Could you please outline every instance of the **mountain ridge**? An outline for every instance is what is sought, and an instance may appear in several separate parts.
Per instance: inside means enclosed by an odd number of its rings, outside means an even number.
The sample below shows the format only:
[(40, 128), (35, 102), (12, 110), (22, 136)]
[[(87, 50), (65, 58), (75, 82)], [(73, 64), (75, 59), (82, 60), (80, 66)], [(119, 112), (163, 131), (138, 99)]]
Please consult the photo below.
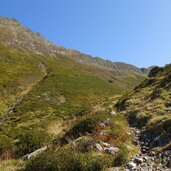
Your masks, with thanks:
[(14, 49), (24, 50), (22, 51), (27, 52), (33, 52), (40, 55), (47, 56), (56, 57), (58, 53), (59, 54), (67, 55), (70, 58), (79, 62), (83, 63), (87, 65), (97, 66), (103, 68), (119, 73), (127, 74), (132, 73), (144, 74), (145, 75), (149, 73), (151, 68), (144, 68), (146, 69), (139, 68), (133, 65), (122, 62), (113, 62), (97, 57), (93, 57), (89, 55), (80, 52), (76, 50), (68, 49), (61, 46), (58, 46), (51, 42), (45, 39), (40, 33), (34, 32), (27, 28), (21, 24), (16, 19), (10, 18), (6, 18), (0, 17), (0, 42), (4, 45)]
[[(60, 170), (73, 171), (77, 170), (86, 171), (106, 171), (112, 167), (112, 170), (121, 166), (122, 171), (127, 165), (132, 163), (139, 168), (139, 161), (144, 162), (141, 164), (151, 164), (151, 156), (141, 155), (142, 150), (139, 146), (141, 136), (148, 135), (152, 142), (159, 136), (159, 140), (163, 140), (163, 134), (165, 138), (171, 137), (170, 128), (171, 119), (170, 116), (171, 108), (170, 95), (171, 65), (162, 68), (158, 67), (138, 68), (132, 65), (119, 62), (113, 62), (81, 53), (77, 51), (58, 46), (45, 39), (39, 33), (33, 32), (22, 25), (15, 19), (0, 18), (0, 126), (0, 157), (3, 161), (0, 164), (0, 171), (3, 163), (7, 164), (3, 170), (9, 171), (9, 167), (16, 167), (15, 171), (21, 170), (30, 171), (35, 171), (40, 170), (45, 171), (49, 170), (62, 171)], [(161, 151), (171, 147), (167, 140), (159, 150)], [(47, 149), (33, 157), (28, 157), (43, 149)], [(147, 135), (143, 128), (153, 133)], [(141, 166), (147, 170), (148, 166)], [(12, 160), (16, 163), (7, 163)], [(155, 145), (152, 150), (159, 147)], [(143, 157), (147, 158), (146, 162)]]

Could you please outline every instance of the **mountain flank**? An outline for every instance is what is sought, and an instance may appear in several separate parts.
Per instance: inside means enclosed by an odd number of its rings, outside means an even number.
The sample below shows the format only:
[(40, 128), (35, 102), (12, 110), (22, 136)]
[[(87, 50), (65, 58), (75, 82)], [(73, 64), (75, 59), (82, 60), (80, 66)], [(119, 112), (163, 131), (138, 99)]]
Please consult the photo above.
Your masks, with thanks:
[(16, 49), (23, 50), (21, 51), (35, 53), (43, 56), (47, 56), (56, 57), (58, 53), (59, 54), (62, 54), (68, 57), (84, 64), (96, 66), (113, 71), (116, 73), (131, 74), (129, 73), (142, 74), (146, 74), (149, 72), (150, 68), (142, 69), (132, 65), (124, 63), (118, 62), (113, 62), (96, 57), (92, 57), (89, 55), (84, 54), (78, 51), (64, 48), (65, 47), (58, 46), (47, 40), (37, 32), (34, 32), (20, 24), (16, 19), (8, 18), (2, 18), (1, 16), (0, 21), (0, 42), (4, 45), (11, 48)]
[[(39, 170), (44, 171), (94, 171), (121, 170), (128, 169), (131, 171), (132, 164), (135, 170), (140, 167), (146, 169), (149, 167), (140, 165), (148, 162), (141, 162), (143, 157), (147, 157), (149, 162), (151, 161), (149, 154), (154, 151), (156, 157), (170, 148), (170, 71), (170, 65), (162, 67), (139, 68), (129, 64), (108, 61), (103, 59), (84, 54), (78, 51), (64, 48), (56, 45), (47, 40), (38, 33), (32, 31), (22, 25), (15, 19), (1, 17), (0, 20), (0, 170), (7, 171), (35, 171)], [(164, 169), (169, 161), (167, 156), (167, 163), (161, 164), (160, 168)], [(159, 166), (153, 157), (155, 168)], [(142, 154), (144, 148), (149, 151)], [(148, 138), (152, 143), (146, 142)], [(141, 146), (143, 141), (145, 148)]]

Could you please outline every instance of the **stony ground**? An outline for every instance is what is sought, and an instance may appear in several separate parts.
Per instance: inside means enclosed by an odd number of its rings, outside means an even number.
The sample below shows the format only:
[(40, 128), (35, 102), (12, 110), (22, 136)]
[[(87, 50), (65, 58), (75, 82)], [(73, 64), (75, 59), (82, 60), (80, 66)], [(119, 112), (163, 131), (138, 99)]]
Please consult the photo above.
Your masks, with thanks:
[(131, 130), (131, 132), (133, 136), (133, 143), (139, 147), (140, 151), (140, 153), (133, 155), (131, 161), (128, 162), (125, 166), (125, 168), (121, 168), (117, 167), (113, 168), (110, 168), (109, 171), (118, 171), (122, 170), (131, 171), (171, 171), (171, 150), (168, 150), (158, 154), (153, 151), (150, 151), (149, 147), (148, 146), (150, 142), (149, 141), (149, 140), (142, 141), (140, 140), (141, 130), (138, 129), (134, 127), (132, 127)]
[[(171, 162), (170, 158), (171, 154), (171, 150), (168, 150), (164, 152), (157, 154), (153, 151), (150, 151), (148, 144), (150, 143), (148, 139), (144, 141), (141, 141), (140, 138), (141, 132), (140, 130), (136, 128), (132, 128), (132, 133), (134, 136), (133, 141), (140, 149), (140, 153), (133, 156), (131, 161), (130, 161), (126, 164), (126, 168), (129, 170), (142, 171), (160, 171), (167, 170), (167, 171), (171, 170)], [(169, 168), (170, 166), (170, 170)]]

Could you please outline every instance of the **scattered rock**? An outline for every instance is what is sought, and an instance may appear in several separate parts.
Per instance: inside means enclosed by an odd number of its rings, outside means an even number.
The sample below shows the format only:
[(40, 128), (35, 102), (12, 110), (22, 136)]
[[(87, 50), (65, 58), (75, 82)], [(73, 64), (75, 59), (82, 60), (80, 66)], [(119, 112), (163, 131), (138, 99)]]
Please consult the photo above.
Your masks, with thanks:
[(39, 149), (38, 149), (35, 151), (31, 153), (24, 156), (23, 157), (24, 160), (28, 160), (32, 158), (33, 157), (34, 157), (39, 154), (46, 150), (47, 149), (46, 145), (45, 147), (43, 147)]
[(127, 134), (129, 135), (133, 134), (132, 133), (128, 131)]
[(124, 170), (119, 167), (112, 167), (110, 168), (109, 168), (105, 171), (119, 171)]
[(126, 166), (127, 168), (131, 170), (136, 169), (136, 163), (135, 163), (132, 161), (131, 161), (127, 163)]
[(166, 105), (166, 107), (171, 107), (171, 102), (167, 102)]
[(104, 123), (100, 123), (99, 126), (103, 128), (106, 126)]
[(168, 150), (164, 152), (164, 156), (168, 157), (169, 156), (171, 155), (171, 150)]
[(147, 163), (142, 163), (140, 166), (144, 168), (147, 167)]
[(96, 134), (101, 136), (102, 135), (106, 135), (105, 132), (102, 131), (98, 133)]
[(118, 147), (111, 147), (107, 148), (104, 148), (105, 151), (110, 154), (115, 154), (119, 152), (120, 151)]
[(113, 109), (110, 113), (112, 115), (116, 115), (116, 113)]
[[(161, 153), (158, 153), (158, 154), (153, 151), (150, 152), (150, 150), (153, 146), (150, 144), (152, 143), (150, 139), (147, 137), (140, 137), (141, 135), (141, 131), (140, 131), (136, 128), (134, 127), (130, 129), (133, 136), (133, 140), (132, 140), (140, 149), (141, 153), (135, 154), (137, 155), (132, 156), (132, 160), (126, 164), (125, 168), (128, 168), (125, 170), (132, 171), (171, 171), (171, 150), (167, 150)], [(156, 137), (154, 141), (154, 142), (158, 142), (160, 137)]]
[(134, 162), (138, 164), (142, 164), (143, 163), (143, 159), (138, 157), (135, 157), (134, 160)]
[(95, 144), (96, 149), (101, 152), (103, 151), (103, 149), (101, 145), (97, 143), (98, 144)]
[(105, 142), (102, 142), (101, 144), (106, 147), (110, 147), (110, 144)]
[(148, 157), (147, 156), (143, 156), (143, 160), (146, 161), (148, 161)]

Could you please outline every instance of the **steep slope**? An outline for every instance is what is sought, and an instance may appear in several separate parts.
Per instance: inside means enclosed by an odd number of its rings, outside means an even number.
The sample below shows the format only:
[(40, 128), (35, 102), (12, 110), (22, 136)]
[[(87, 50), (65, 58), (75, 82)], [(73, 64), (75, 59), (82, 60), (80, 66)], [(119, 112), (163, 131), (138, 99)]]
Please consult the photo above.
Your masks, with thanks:
[(118, 109), (125, 111), (127, 117), (129, 121), (132, 125), (137, 126), (141, 128), (144, 127), (144, 130), (142, 134), (142, 139), (148, 140), (148, 147), (151, 149), (158, 147), (159, 152), (161, 150), (169, 149), (171, 146), (171, 103), (171, 64), (164, 67), (154, 67), (149, 74), (149, 78), (143, 82), (130, 93), (122, 98), (117, 105)]
[[(85, 170), (84, 167), (88, 170), (101, 170), (111, 166), (124, 163), (136, 149), (132, 144), (128, 124), (124, 117), (114, 112), (113, 107), (119, 95), (126, 91), (131, 89), (145, 79), (145, 75), (135, 67), (131, 65), (120, 63), (114, 63), (82, 54), (79, 52), (59, 47), (46, 40), (37, 33), (30, 31), (13, 19), (0, 18), (0, 101), (0, 158), (4, 160), (13, 158), (18, 161), (25, 155), (34, 151), (41, 147), (48, 146), (48, 155), (38, 157), (38, 159), (43, 160), (39, 170), (46, 170), (46, 167), (58, 167), (56, 163), (65, 170), (74, 170), (78, 166)], [(28, 162), (27, 169), (37, 170), (38, 166), (37, 160)], [(118, 150), (115, 155), (105, 150), (105, 142), (110, 143), (110, 147)], [(99, 152), (94, 146), (100, 142), (103, 150)], [(74, 145), (78, 138), (82, 139), (78, 144)], [(50, 158), (52, 163), (47, 163)], [(75, 160), (79, 162), (76, 165)]]
[[(89, 151), (83, 151), (79, 148), (84, 148), (84, 137), (86, 142), (92, 141), (94, 145), (100, 141), (108, 141), (112, 147), (117, 145), (121, 151), (114, 156), (123, 155), (123, 162), (133, 153), (127, 147), (132, 146), (130, 135), (126, 133), (129, 129), (127, 121), (120, 115), (116, 115), (112, 116), (110, 113), (113, 106), (113, 99), (110, 97), (120, 94), (128, 88), (128, 84), (134, 81), (131, 87), (136, 84), (135, 79), (136, 75), (131, 75), (128, 81), (128, 76), (120, 75), (115, 77), (112, 71), (107, 70), (97, 67), (87, 65), (74, 61), (63, 55), (58, 55), (54, 58), (45, 57), (38, 55), (14, 51), (3, 46), (0, 46), (0, 78), (1, 93), (0, 141), (0, 155), (1, 159), (19, 159), (24, 155), (32, 152), (43, 146), (48, 146), (48, 153), (43, 160), (47, 160), (55, 155), (55, 157), (51, 164), (53, 165), (53, 161), (58, 160), (60, 155), (64, 160), (65, 156), (68, 160), (60, 161), (59, 166), (70, 169), (70, 161), (77, 159), (84, 163), (81, 167), (96, 167), (101, 169), (112, 166), (114, 161), (113, 154), (109, 154), (104, 151), (100, 153), (100, 159), (96, 147)], [(83, 139), (78, 146), (73, 146), (74, 141), (80, 137)], [(145, 77), (137, 76), (138, 82)], [(101, 136), (102, 131), (106, 132), (106, 136)], [(74, 154), (70, 159), (70, 153)], [(99, 126), (104, 123), (105, 127)], [(47, 168), (46, 161), (44, 167)], [(73, 165), (73, 170), (77, 167)], [(94, 163), (89, 162), (93, 159)], [(34, 169), (28, 165), (33, 171), (37, 166)], [(104, 163), (100, 162), (105, 159)], [(125, 157), (125, 149), (127, 152)], [(73, 147), (75, 152), (73, 153)]]
[(144, 74), (143, 70), (140, 69), (134, 66), (129, 64), (116, 62), (112, 62), (98, 58), (94, 58), (89, 55), (83, 54), (78, 51), (73, 50), (58, 46), (48, 41), (39, 34), (40, 33), (33, 32), (27, 28), (21, 25), (17, 20), (9, 18), (2, 18), (1, 16), (0, 21), (0, 43), (4, 44), (4, 45), (14, 49), (18, 49), (27, 52), (33, 52), (40, 55), (47, 56), (51, 56), (56, 57), (57, 54), (62, 54), (82, 63), (89, 65), (97, 66), (102, 68), (111, 70), (115, 72), (115, 73), (128, 74), (133, 74), (131, 73), (140, 74)]
[(29, 92), (29, 90), (45, 77), (47, 73), (44, 67), (44, 64), (34, 58), (34, 55), (30, 56), (22, 53), (16, 52), (13, 51), (8, 49), (3, 46), (0, 46), (0, 116), (6, 113), (8, 110), (13, 108), (13, 104), (15, 103), (19, 103), (20, 99)]

